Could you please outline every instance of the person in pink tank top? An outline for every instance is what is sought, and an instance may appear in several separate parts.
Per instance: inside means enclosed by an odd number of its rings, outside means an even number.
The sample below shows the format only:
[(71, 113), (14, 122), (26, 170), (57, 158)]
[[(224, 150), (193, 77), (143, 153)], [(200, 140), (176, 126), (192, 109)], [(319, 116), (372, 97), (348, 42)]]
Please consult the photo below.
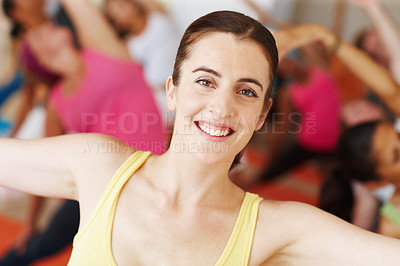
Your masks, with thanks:
[[(38, 29), (29, 36), (30, 45), (37, 58), (46, 67), (61, 76), (61, 80), (52, 90), (48, 109), (47, 136), (57, 135), (65, 133), (102, 133), (117, 137), (129, 145), (140, 150), (149, 150), (156, 154), (162, 154), (166, 149), (163, 127), (163, 121), (149, 87), (144, 79), (141, 67), (132, 60), (124, 43), (120, 40), (102, 15), (95, 13), (92, 18), (77, 12), (69, 14), (76, 28), (82, 50), (78, 50), (73, 44), (72, 34), (69, 30), (55, 25), (46, 25)], [(88, 26), (87, 20), (96, 25), (96, 29)]]
[[(90, 7), (92, 11), (88, 13), (80, 13), (80, 9), (69, 13), (77, 33), (81, 50), (74, 45), (73, 34), (69, 29), (51, 24), (46, 24), (31, 30), (27, 38), (30, 50), (40, 63), (40, 67), (51, 73), (55, 73), (60, 76), (60, 81), (52, 88), (47, 108), (46, 137), (69, 133), (101, 133), (115, 137), (132, 147), (138, 150), (150, 151), (154, 154), (163, 154), (167, 146), (163, 119), (153, 97), (151, 89), (144, 79), (142, 68), (137, 62), (133, 61), (123, 41), (118, 38), (102, 14), (100, 10)], [(44, 232), (32, 238), (33, 229), (27, 231), (23, 252), (14, 248), (0, 261), (0, 265), (28, 265), (37, 259), (54, 253), (71, 243), (79, 225), (79, 207), (76, 201), (67, 200), (59, 209)], [(32, 205), (32, 210), (38, 210), (43, 200), (38, 197), (34, 197)], [(32, 213), (27, 228), (33, 227), (37, 216), (37, 211)], [(100, 145), (96, 147), (98, 152), (106, 152), (114, 148)]]
[[(324, 64), (313, 59), (304, 51), (299, 50), (283, 60), (279, 70), (286, 82), (279, 93), (277, 108), (275, 112), (277, 120), (283, 116), (283, 121), (278, 121), (269, 136), (271, 140), (269, 142), (271, 146), (268, 150), (270, 158), (266, 161), (263, 169), (254, 183), (267, 181), (279, 177), (296, 166), (312, 158), (317, 160), (321, 169), (325, 168), (327, 164), (333, 161), (333, 155), (341, 132), (340, 113), (342, 104), (339, 85)], [(314, 49), (309, 51), (323, 59), (323, 56)]]

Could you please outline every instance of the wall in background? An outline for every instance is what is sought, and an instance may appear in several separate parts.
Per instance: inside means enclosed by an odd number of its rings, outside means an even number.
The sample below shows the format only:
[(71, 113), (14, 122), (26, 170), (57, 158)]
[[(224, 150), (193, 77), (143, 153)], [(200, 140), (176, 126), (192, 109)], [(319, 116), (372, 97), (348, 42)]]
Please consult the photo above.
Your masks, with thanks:
[[(182, 34), (189, 24), (199, 17), (213, 11), (220, 10), (231, 10), (241, 12), (256, 18), (256, 14), (250, 9), (240, 0), (204, 0), (200, 1), (196, 0), (159, 0), (166, 4), (168, 9), (179, 32)], [(254, 0), (261, 6), (267, 10), (272, 10), (274, 6), (275, 2), (280, 1), (294, 1), (292, 0)]]

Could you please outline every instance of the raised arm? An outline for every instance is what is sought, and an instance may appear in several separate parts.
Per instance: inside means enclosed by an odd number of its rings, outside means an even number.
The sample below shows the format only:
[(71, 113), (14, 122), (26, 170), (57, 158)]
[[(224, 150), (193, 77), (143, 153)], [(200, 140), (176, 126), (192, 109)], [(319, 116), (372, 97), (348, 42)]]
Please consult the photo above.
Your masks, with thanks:
[(361, 7), (366, 13), (372, 22), (381, 38), (382, 42), (388, 53), (389, 57), (389, 64), (390, 70), (396, 81), (400, 84), (400, 30), (399, 28), (389, 14), (382, 5), (381, 0), (348, 0), (352, 3), (356, 5)]
[(278, 49), (281, 57), (283, 57), (293, 49), (316, 42), (321, 42), (330, 54), (334, 55), (370, 89), (376, 93), (396, 114), (400, 116), (400, 88), (391, 75), (383, 68), (376, 63), (360, 50), (350, 44), (343, 41), (330, 31), (322, 26), (315, 24), (307, 24), (283, 29), (276, 32), (275, 36), (277, 40)]
[(149, 12), (154, 12), (167, 13), (164, 6), (160, 4), (157, 0), (133, 0), (135, 1), (139, 4), (146, 10)]
[(257, 15), (260, 22), (265, 25), (266, 24), (271, 24), (279, 28), (287, 27), (292, 25), (292, 23), (288, 21), (278, 19), (274, 17), (260, 6), (252, 0), (242, 0), (245, 4), (251, 8)]
[(336, 0), (335, 6), (334, 9), (333, 19), (332, 26), (332, 30), (336, 35), (341, 36), (343, 31), (345, 17), (346, 15), (346, 0)]
[(88, 2), (88, 0), (59, 0), (60, 2), (66, 10), (72, 21), (77, 32), (80, 43), (83, 47), (97, 50), (111, 56), (128, 59), (131, 58), (123, 41), (119, 39), (117, 35), (102, 13), (100, 9)]

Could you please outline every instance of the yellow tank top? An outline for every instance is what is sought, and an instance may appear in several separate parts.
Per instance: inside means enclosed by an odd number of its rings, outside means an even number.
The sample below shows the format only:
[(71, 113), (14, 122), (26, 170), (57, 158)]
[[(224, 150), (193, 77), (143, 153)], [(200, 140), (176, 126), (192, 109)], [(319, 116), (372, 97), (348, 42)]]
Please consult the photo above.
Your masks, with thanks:
[[(106, 188), (87, 224), (78, 232), (73, 241), (73, 250), (68, 265), (71, 266), (100, 266), (117, 265), (112, 253), (111, 239), (114, 217), (120, 193), (124, 185), (135, 172), (147, 159), (152, 153), (137, 151), (119, 168)], [(248, 265), (258, 214), (258, 209), (259, 203), (263, 200), (258, 195), (246, 192), (237, 220), (228, 242), (221, 256), (215, 266), (230, 265), (234, 266), (243, 265)]]

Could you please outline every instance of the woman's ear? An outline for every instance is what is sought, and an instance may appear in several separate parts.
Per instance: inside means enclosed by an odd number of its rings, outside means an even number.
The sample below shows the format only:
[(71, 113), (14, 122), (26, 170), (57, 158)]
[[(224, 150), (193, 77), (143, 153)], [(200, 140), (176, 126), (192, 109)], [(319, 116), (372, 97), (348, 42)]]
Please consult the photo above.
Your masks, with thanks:
[(176, 109), (176, 97), (175, 93), (176, 89), (174, 85), (173, 84), (172, 76), (169, 76), (166, 83), (166, 101), (169, 111), (175, 111)]
[(270, 98), (268, 102), (268, 106), (265, 111), (261, 114), (260, 115), (257, 122), (255, 130), (260, 130), (264, 123), (267, 116), (267, 114), (268, 114), (273, 102), (272, 98)]

